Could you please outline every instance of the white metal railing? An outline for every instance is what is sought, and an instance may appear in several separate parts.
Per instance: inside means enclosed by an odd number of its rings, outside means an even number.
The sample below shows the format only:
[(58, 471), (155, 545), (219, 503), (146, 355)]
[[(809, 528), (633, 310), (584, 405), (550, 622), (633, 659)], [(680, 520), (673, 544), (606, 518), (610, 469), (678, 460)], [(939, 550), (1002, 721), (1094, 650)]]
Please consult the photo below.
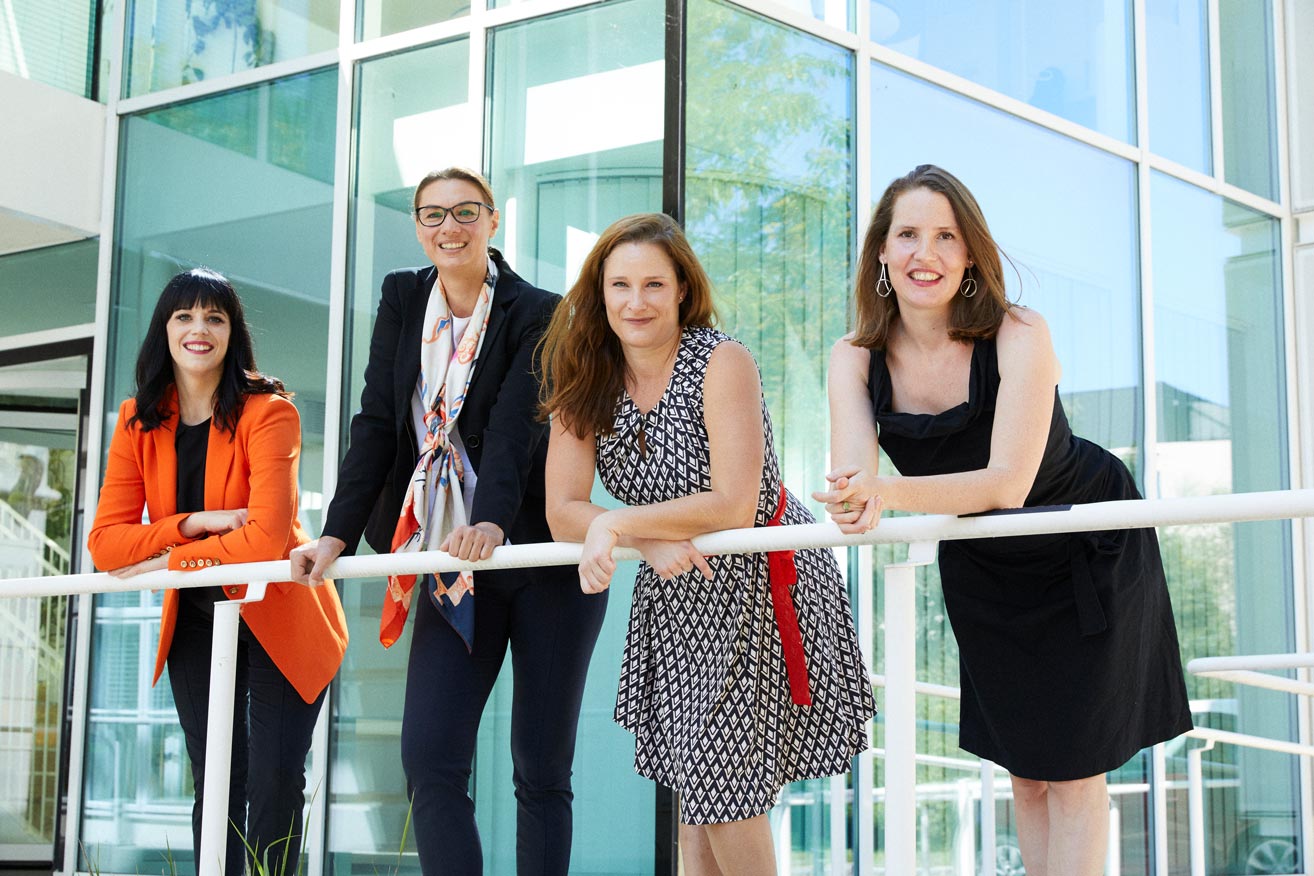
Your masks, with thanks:
[[(916, 873), (915, 768), (915, 568), (933, 561), (937, 542), (947, 540), (1193, 524), (1285, 519), (1314, 516), (1314, 489), (1188, 498), (1107, 502), (1059, 509), (961, 518), (944, 514), (888, 519), (866, 534), (844, 535), (831, 523), (719, 531), (693, 540), (703, 554), (759, 552), (769, 550), (859, 546), (900, 542), (910, 544), (908, 560), (885, 566), (884, 633), (886, 701), (882, 714), (886, 737), (884, 872), (891, 875)], [(201, 876), (223, 873), (222, 842), (227, 806), (227, 776), (210, 776), (210, 768), (226, 770), (229, 761), (234, 659), (240, 606), (236, 601), (216, 604), (207, 772), (205, 783)], [(251, 583), (246, 601), (264, 598), (261, 582), (289, 580), (290, 563), (282, 561), (226, 565), (188, 572), (159, 571), (119, 580), (100, 573), (12, 580), (0, 582), (0, 597), (41, 596)], [(548, 543), (497, 547), (489, 560), (473, 563), (456, 560), (441, 551), (340, 558), (328, 571), (336, 579), (433, 572), (575, 564), (580, 558), (580, 544)], [(855, 853), (858, 876), (870, 876), (875, 870), (869, 832), (873, 814), (871, 750), (858, 757), (855, 806), (860, 841)], [(859, 636), (869, 649), (876, 640), (873, 611), (859, 611)], [(617, 559), (639, 559), (637, 550), (617, 549)]]
[[(1204, 745), (1188, 751), (1188, 806), (1191, 876), (1205, 876), (1203, 754), (1222, 743), (1254, 748), (1314, 759), (1314, 746), (1276, 739), (1209, 728), (1195, 728), (1186, 735), (1205, 741)], [(1309, 669), (1314, 666), (1314, 653), (1280, 654), (1197, 658), (1188, 662), (1187, 670), (1195, 675), (1229, 681), (1238, 684), (1308, 697), (1314, 696), (1314, 683), (1267, 674), (1272, 671)]]
[[(60, 545), (48, 537), (45, 532), (35, 526), (4, 500), (0, 500), (0, 536), (7, 535), (19, 543), (30, 544), (41, 547), (38, 559), (45, 575), (67, 575), (70, 568), (70, 554)], [(0, 569), (0, 577), (4, 573)]]

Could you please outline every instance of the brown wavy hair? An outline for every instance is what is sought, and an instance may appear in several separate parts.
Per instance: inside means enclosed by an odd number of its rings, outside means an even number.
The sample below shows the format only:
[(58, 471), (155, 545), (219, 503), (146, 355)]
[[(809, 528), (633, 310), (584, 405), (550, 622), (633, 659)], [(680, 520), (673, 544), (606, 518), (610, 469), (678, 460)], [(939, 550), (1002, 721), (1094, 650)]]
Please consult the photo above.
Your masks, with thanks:
[(680, 327), (711, 327), (717, 322), (710, 281), (677, 222), (666, 214), (650, 213), (627, 216), (613, 223), (602, 234), (586, 258), (578, 278), (556, 310), (538, 348), (543, 372), (539, 419), (557, 416), (581, 440), (590, 434), (608, 434), (613, 431), (616, 404), (623, 389), (627, 368), (620, 342), (608, 323), (604, 299), (603, 278), (606, 260), (617, 247), (626, 243), (652, 243), (662, 247), (674, 266), (679, 281), (686, 294), (678, 309)]
[(972, 264), (972, 275), (977, 283), (977, 293), (969, 299), (957, 294), (951, 306), (948, 333), (952, 340), (995, 337), (1005, 315), (1012, 312), (1013, 306), (1007, 299), (1000, 250), (991, 233), (978, 203), (966, 186), (949, 172), (934, 165), (924, 164), (889, 184), (876, 207), (861, 248), (855, 287), (856, 321), (854, 345), (871, 349), (884, 349), (892, 326), (899, 313), (897, 295), (881, 298), (876, 291), (881, 266), (879, 257), (892, 225), (893, 211), (898, 198), (909, 191), (923, 189), (944, 195), (949, 202)]

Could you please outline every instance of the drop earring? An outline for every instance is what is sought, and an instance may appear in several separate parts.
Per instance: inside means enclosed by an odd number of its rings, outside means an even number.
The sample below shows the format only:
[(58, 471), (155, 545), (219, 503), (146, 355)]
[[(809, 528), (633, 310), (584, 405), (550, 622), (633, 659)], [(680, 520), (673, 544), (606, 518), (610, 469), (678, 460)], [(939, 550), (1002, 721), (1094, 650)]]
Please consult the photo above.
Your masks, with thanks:
[(882, 298), (888, 298), (894, 290), (887, 276), (887, 269), (886, 264), (882, 262), (878, 279), (875, 288), (876, 294)]
[(971, 266), (969, 265), (965, 272), (965, 276), (960, 286), (960, 294), (965, 298), (971, 298), (977, 293), (977, 282), (971, 275)]

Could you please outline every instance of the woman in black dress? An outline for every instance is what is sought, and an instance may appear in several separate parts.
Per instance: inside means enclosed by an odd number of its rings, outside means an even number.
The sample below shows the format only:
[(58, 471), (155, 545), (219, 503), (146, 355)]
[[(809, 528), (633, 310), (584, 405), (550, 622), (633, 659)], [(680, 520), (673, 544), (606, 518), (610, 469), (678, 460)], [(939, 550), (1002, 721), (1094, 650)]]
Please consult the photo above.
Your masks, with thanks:
[[(833, 466), (830, 492), (814, 494), (844, 531), (864, 531), (877, 523), (882, 508), (929, 513), (967, 514), (999, 509), (1139, 498), (1132, 476), (1116, 456), (1071, 433), (1057, 393), (1060, 371), (1046, 323), (1038, 313), (1006, 301), (1000, 255), (976, 201), (962, 183), (939, 167), (923, 165), (889, 185), (877, 207), (861, 251), (856, 291), (857, 329), (834, 345), (829, 374)], [(1174, 623), (1155, 532), (1138, 529), (940, 543), (939, 564), (946, 605), (960, 648), (961, 703), (960, 746), (1007, 769), (1012, 776), (1019, 840), (1028, 876), (1082, 876), (1103, 873), (1108, 824), (1106, 774), (1142, 748), (1179, 735), (1191, 727)], [(900, 475), (878, 475), (878, 438)]]

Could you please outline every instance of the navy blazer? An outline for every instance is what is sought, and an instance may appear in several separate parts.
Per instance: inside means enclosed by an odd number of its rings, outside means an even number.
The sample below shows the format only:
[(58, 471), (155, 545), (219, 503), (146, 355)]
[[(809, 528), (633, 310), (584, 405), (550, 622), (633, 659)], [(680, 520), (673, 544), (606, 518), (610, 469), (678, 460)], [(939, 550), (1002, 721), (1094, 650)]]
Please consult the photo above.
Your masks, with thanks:
[[(510, 269), (499, 252), (491, 251), (499, 272), (488, 323), (457, 427), (478, 478), (470, 523), (491, 522), (499, 526), (513, 544), (552, 541), (545, 514), (544, 486), (548, 425), (537, 420), (539, 386), (534, 352), (561, 296), (530, 285)], [(345, 541), (344, 555), (355, 553), (361, 534), (378, 553), (387, 553), (418, 454), (410, 401), (419, 375), (422, 328), (428, 297), (436, 279), (436, 267), (392, 271), (385, 277), (373, 331), (360, 410), (352, 419), (349, 445), (321, 534)]]

